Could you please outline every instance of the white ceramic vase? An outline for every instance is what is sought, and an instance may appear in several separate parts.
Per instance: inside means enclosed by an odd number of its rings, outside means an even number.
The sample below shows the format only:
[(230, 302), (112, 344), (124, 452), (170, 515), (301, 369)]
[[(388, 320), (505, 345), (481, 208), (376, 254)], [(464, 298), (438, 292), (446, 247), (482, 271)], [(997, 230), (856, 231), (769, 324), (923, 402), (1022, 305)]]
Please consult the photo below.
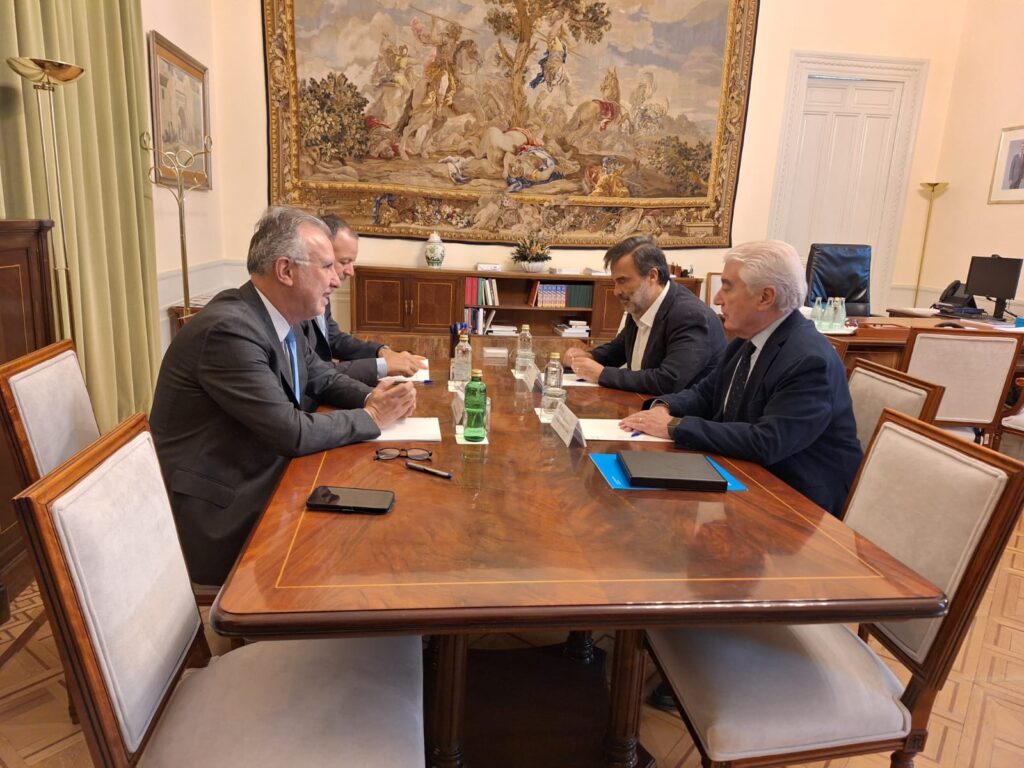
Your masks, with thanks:
[(445, 254), (445, 246), (438, 233), (434, 231), (429, 237), (424, 248), (424, 253), (427, 265), (429, 267), (438, 269), (442, 267)]

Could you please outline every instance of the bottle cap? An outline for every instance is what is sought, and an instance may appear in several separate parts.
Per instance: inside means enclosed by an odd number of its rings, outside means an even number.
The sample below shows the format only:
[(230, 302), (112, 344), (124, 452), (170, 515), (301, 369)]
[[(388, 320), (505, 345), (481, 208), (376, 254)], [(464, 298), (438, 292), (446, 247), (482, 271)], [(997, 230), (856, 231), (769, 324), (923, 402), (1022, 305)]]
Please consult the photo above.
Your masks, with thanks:
[(463, 333), (459, 335), (460, 342), (464, 341), (468, 342), (468, 334)]
[(482, 378), (482, 369), (473, 369), (472, 372), (472, 377), (477, 378)]
[(550, 359), (553, 360), (559, 360), (560, 358), (560, 353), (558, 352), (551, 352), (550, 355)]
[(530, 330), (530, 326), (527, 324), (523, 324), (521, 327), (521, 332), (527, 332)]

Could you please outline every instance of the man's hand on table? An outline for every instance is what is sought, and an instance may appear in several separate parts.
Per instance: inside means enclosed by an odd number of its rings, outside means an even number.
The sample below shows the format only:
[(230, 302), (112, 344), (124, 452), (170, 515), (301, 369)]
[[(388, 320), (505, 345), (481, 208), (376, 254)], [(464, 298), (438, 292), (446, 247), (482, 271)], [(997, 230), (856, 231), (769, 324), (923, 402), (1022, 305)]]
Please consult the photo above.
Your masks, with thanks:
[(387, 367), (387, 375), (392, 376), (413, 376), (422, 368), (426, 358), (407, 351), (398, 352), (382, 346), (377, 355), (385, 360)]
[(580, 355), (573, 358), (572, 367), (578, 377), (589, 382), (598, 383), (600, 376), (604, 369), (604, 366), (593, 359), (588, 355), (586, 356)]
[(672, 417), (667, 406), (659, 403), (653, 406), (648, 410), (641, 411), (631, 414), (620, 421), (620, 426), (623, 430), (631, 432), (639, 431), (652, 436), (662, 438), (669, 438), (668, 425)]
[(370, 394), (364, 404), (364, 408), (379, 427), (383, 429), (398, 420), (412, 414), (416, 406), (416, 392), (414, 386), (411, 382), (397, 382), (390, 380), (379, 383)]

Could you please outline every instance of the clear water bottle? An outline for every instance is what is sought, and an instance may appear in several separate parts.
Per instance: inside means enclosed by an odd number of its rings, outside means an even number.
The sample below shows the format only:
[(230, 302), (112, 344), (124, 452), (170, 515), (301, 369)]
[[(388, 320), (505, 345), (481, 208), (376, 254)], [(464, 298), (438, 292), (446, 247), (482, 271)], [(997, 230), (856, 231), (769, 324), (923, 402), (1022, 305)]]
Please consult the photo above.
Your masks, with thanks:
[(452, 372), (452, 379), (457, 386), (465, 386), (466, 382), (470, 381), (472, 366), (472, 349), (467, 334), (462, 334), (456, 347), (454, 353)]
[(482, 379), (482, 373), (481, 369), (474, 369), (472, 373), (471, 379), (465, 388), (465, 424), (463, 436), (467, 442), (479, 442), (484, 440), (487, 434), (486, 421), (487, 400), (486, 387)]
[(560, 360), (560, 352), (551, 352), (550, 356), (544, 372), (544, 387), (562, 388), (564, 368)]
[(840, 329), (844, 328), (846, 324), (846, 320), (845, 297), (837, 297), (836, 302), (835, 328)]
[(821, 329), (824, 330), (830, 330), (835, 327), (836, 309), (836, 299), (833, 297), (829, 297), (828, 302), (823, 314)]
[(823, 318), (823, 309), (821, 296), (815, 298), (814, 305), (811, 313), (810, 318), (814, 323), (817, 328), (821, 329)]
[(516, 353), (517, 358), (524, 353), (530, 353), (533, 351), (532, 344), (532, 337), (530, 331), (530, 326), (527, 324), (523, 324), (518, 335)]
[(567, 398), (563, 386), (563, 376), (564, 370), (560, 360), (559, 352), (552, 352), (544, 373), (544, 383), (542, 392), (540, 420), (545, 423), (550, 422), (559, 406)]

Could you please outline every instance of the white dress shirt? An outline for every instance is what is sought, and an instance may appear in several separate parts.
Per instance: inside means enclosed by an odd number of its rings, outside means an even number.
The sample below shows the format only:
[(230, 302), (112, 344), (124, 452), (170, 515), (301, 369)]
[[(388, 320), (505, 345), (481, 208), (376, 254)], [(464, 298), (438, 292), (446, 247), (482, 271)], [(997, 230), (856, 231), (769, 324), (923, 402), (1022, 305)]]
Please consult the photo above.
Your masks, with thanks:
[(630, 369), (634, 371), (642, 370), (642, 362), (657, 313), (661, 306), (667, 293), (668, 283), (662, 287), (658, 295), (647, 310), (636, 322), (638, 329), (630, 361)]

